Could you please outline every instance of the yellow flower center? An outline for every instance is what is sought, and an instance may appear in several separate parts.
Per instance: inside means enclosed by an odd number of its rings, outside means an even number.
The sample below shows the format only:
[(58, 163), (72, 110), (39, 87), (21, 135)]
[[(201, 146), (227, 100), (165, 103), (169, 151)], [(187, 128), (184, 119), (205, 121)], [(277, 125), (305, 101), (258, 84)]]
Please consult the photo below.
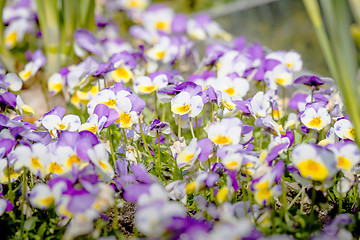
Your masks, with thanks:
[(313, 180), (318, 181), (322, 181), (328, 176), (328, 172), (325, 166), (315, 161), (310, 159), (302, 162), (298, 165), (298, 169), (299, 169), (301, 175), (306, 178), (310, 178)]
[(292, 64), (290, 63), (286, 63), (286, 64), (290, 70), (291, 68), (292, 70)]
[(231, 97), (235, 92), (234, 88), (229, 88), (224, 91), (229, 94)]
[(276, 78), (275, 81), (276, 82), (281, 85), (283, 85), (285, 81), (285, 79), (283, 78)]
[(143, 85), (139, 85), (138, 88), (140, 92), (145, 93), (149, 93), (153, 92), (156, 88), (156, 87), (155, 85), (149, 86)]
[(19, 73), (19, 77), (24, 81), (28, 80), (31, 75), (32, 71), (30, 70), (24, 70)]
[(162, 52), (157, 52), (156, 55), (158, 59), (162, 59), (165, 55), (165, 51), (160, 51)]
[(156, 28), (162, 30), (166, 30), (167, 24), (165, 22), (161, 21), (160, 21), (156, 23)]
[(184, 105), (177, 107), (175, 113), (182, 115), (188, 113), (190, 110), (190, 106), (191, 105), (187, 104), (185, 105)]
[(6, 177), (5, 181), (8, 181), (8, 177), (10, 176), (10, 179), (17, 178), (20, 174), (15, 172), (14, 168), (15, 167), (11, 166), (10, 166), (8, 171), (8, 168), (5, 168), (4, 171)]
[(63, 171), (62, 167), (56, 163), (54, 162), (50, 164), (49, 171), (51, 173), (62, 173)]
[(61, 83), (57, 83), (53, 84), (50, 88), (52, 88), (49, 90), (54, 89), (54, 93), (55, 91), (56, 93), (61, 91), (63, 84)]
[(48, 196), (50, 197), (45, 198), (40, 201), (41, 203), (47, 206), (51, 205), (53, 203), (54, 199), (52, 196)]
[(232, 141), (233, 140), (228, 137), (224, 136), (217, 136), (214, 140), (213, 142), (220, 145), (227, 145), (231, 144)]
[(108, 169), (108, 167), (104, 162), (100, 160), (99, 163), (100, 166), (104, 169)]
[(352, 128), (349, 130), (349, 134), (352, 138), (353, 140), (355, 137), (355, 130), (356, 129)]
[(39, 159), (34, 157), (34, 158), (31, 159), (31, 162), (34, 167), (39, 169), (43, 169), (42, 165), (39, 163)]
[(278, 110), (274, 109), (273, 110), (273, 114), (274, 118), (279, 118), (280, 116), (280, 114)]
[(189, 194), (194, 193), (196, 189), (196, 182), (194, 181), (195, 182), (188, 183), (186, 186), (186, 193)]
[(266, 203), (270, 199), (272, 195), (271, 191), (267, 188), (263, 188), (265, 189), (261, 189), (255, 194), (255, 198), (258, 203), (262, 203), (265, 199)]
[(188, 154), (187, 156), (186, 154), (185, 161), (187, 162), (191, 160), (194, 156), (194, 154)]
[(225, 101), (222, 101), (223, 106), (229, 110), (230, 111), (234, 109), (235, 105)]
[(321, 119), (318, 117), (316, 117), (310, 121), (309, 124), (310, 127), (319, 127), (322, 123)]
[(353, 164), (352, 163), (350, 160), (342, 156), (339, 156), (337, 166), (337, 168), (347, 170), (351, 170)]
[(132, 0), (130, 1), (129, 1), (127, 5), (128, 5), (129, 8), (137, 8), (141, 6), (141, 5), (138, 0)]
[(17, 33), (15, 32), (10, 33), (6, 38), (5, 41), (5, 45), (7, 45), (11, 48), (15, 45), (17, 37)]
[(116, 81), (120, 78), (121, 80), (121, 78), (125, 80), (126, 81), (128, 81), (130, 78), (131, 77), (130, 74), (125, 68), (120, 67), (115, 70), (116, 78), (113, 79)]
[(59, 126), (58, 127), (62, 130), (64, 130), (66, 127), (67, 126), (62, 123), (61, 123), (57, 125)]
[(70, 167), (71, 167), (73, 163), (78, 164), (80, 163), (80, 159), (75, 155), (72, 155), (72, 157), (71, 155), (67, 161), (67, 165)]
[(131, 120), (130, 113), (121, 113), (118, 120), (115, 122), (120, 123), (121, 123), (121, 127), (124, 128), (130, 128), (131, 122)]
[(226, 168), (230, 169), (231, 170), (235, 170), (237, 168), (238, 164), (238, 162), (236, 161), (230, 161), (232, 162), (228, 162), (225, 164)]
[(114, 107), (116, 104), (117, 103), (115, 99), (110, 99), (107, 101), (102, 103), (111, 108), (115, 108)]
[(97, 126), (91, 126), (86, 129), (87, 130), (95, 134), (97, 130)]
[(228, 193), (229, 191), (228, 187), (224, 187), (220, 190), (219, 191), (216, 197), (217, 202), (220, 204), (225, 203), (223, 202), (227, 201), (228, 197)]

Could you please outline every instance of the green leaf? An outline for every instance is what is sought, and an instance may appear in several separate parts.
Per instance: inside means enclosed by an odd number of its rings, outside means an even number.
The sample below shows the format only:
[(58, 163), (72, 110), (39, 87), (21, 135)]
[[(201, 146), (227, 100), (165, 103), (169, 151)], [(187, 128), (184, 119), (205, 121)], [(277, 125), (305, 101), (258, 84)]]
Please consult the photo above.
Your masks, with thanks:
[(40, 237), (42, 237), (46, 230), (47, 224), (45, 221), (42, 225), (41, 223), (41, 225), (38, 229), (37, 231), (37, 235)]
[(30, 217), (30, 218), (26, 220), (24, 224), (24, 228), (26, 231), (30, 231), (34, 229), (36, 225), (36, 223), (38, 219), (37, 217)]

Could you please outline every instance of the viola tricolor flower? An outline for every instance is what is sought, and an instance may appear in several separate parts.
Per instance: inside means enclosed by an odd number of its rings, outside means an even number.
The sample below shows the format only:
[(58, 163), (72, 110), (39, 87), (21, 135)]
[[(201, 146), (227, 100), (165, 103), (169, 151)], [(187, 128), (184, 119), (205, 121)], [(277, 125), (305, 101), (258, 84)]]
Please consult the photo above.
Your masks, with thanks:
[(320, 130), (329, 125), (331, 121), (330, 115), (326, 109), (322, 107), (316, 110), (315, 108), (309, 107), (302, 113), (300, 117), (301, 121), (307, 128), (311, 129)]
[(221, 122), (212, 124), (207, 130), (208, 136), (209, 139), (214, 143), (221, 146), (233, 144), (238, 144), (240, 141), (242, 129), (242, 123), (239, 119), (235, 118), (224, 118)]
[(190, 118), (191, 117), (195, 117), (202, 111), (204, 104), (202, 99), (199, 95), (191, 96), (187, 91), (186, 93), (185, 91), (178, 94), (174, 97), (172, 98), (171, 103), (171, 108), (172, 112), (179, 115), (183, 115), (188, 114)]
[(77, 131), (79, 128), (81, 124), (80, 118), (76, 115), (74, 115), (70, 114), (63, 117), (65, 110), (65, 109), (58, 108), (58, 111), (53, 111), (54, 109), (47, 114), (41, 121), (41, 123), (50, 133), (53, 137), (57, 137), (58, 136), (57, 132), (60, 131)]
[(328, 146), (328, 147), (335, 155), (337, 159), (337, 163), (336, 167), (340, 170), (347, 171), (351, 171), (360, 161), (360, 154), (359, 149), (355, 144), (351, 143), (338, 143)]
[(20, 72), (19, 71), (19, 76), (23, 81), (27, 81), (30, 77), (34, 76), (39, 70), (39, 69), (45, 65), (46, 61), (46, 59), (41, 50), (37, 50), (33, 53), (29, 53), (27, 57), (30, 62), (27, 63), (24, 68), (25, 69)]
[[(151, 0), (64, 1), (60, 5), (50, 1), (15, 0), (0, 2), (4, 27), (0, 72), (0, 223), (8, 228), (2, 234), (3, 238), (56, 238), (68, 240), (80, 238), (113, 239), (122, 235), (134, 238), (159, 239), (321, 239), (358, 239), (356, 228), (359, 192), (359, 174), (360, 152), (355, 140), (356, 117), (347, 115), (348, 101), (344, 102), (332, 79), (310, 75), (299, 75), (303, 65), (302, 57), (295, 51), (274, 51), (256, 42), (248, 42), (244, 36), (233, 37), (207, 14), (179, 14), (165, 4), (150, 4)], [(46, 113), (46, 107), (34, 103), (24, 104), (39, 88), (35, 86), (40, 79), (51, 96), (48, 106), (60, 100), (63, 107), (55, 107)], [(336, 215), (336, 211), (346, 213), (336, 216), (330, 225), (312, 223), (323, 219), (322, 212)], [(190, 1), (189, 10), (201, 10), (201, 1)], [(300, 214), (309, 214), (312, 221), (304, 225)], [(328, 205), (337, 207), (334, 212), (323, 208)], [(81, 20), (74, 29), (74, 16)], [(271, 229), (285, 234), (270, 235)], [(293, 195), (290, 202), (286, 198), (289, 192)], [(230, 9), (237, 4), (225, 3)], [(307, 209), (309, 198), (313, 207)], [(297, 90), (290, 89), (294, 83)]]
[(333, 153), (323, 148), (310, 144), (303, 144), (295, 146), (295, 147), (292, 153), (292, 162), (299, 171), (302, 177), (315, 181), (323, 181), (326, 179), (332, 178), (337, 172), (336, 167), (337, 161)]
[(46, 171), (47, 166), (49, 163), (49, 155), (48, 150), (46, 146), (40, 143), (35, 143), (37, 144), (34, 144), (30, 147), (22, 145), (17, 147), (14, 152), (17, 159), (17, 160), (14, 166), (14, 169), (17, 173), (21, 168), (25, 167), (28, 169), (36, 176), (43, 178), (45, 177), (47, 172)]
[(151, 79), (150, 77), (146, 76), (138, 77), (134, 82), (134, 90), (136, 93), (145, 94), (149, 94), (155, 91), (168, 85), (168, 79), (166, 75), (164, 74), (160, 74)]
[(188, 165), (192, 166), (199, 155), (201, 151), (201, 149), (202, 148), (198, 147), (197, 139), (195, 138), (194, 137), (186, 148), (185, 148), (177, 155), (176, 160), (178, 167), (182, 167)]
[(334, 125), (334, 131), (337, 136), (342, 139), (349, 139), (354, 141), (355, 139), (355, 132), (353, 124), (348, 120), (344, 118), (343, 119), (337, 120)]

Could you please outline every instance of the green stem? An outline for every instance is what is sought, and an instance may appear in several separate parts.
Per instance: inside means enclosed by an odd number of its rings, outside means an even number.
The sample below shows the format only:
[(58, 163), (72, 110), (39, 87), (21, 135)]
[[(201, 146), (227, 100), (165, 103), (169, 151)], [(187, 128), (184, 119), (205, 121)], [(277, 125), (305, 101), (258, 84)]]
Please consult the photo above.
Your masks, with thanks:
[(23, 171), (22, 182), (22, 188), (21, 205), (21, 232), (23, 235), (24, 229), (24, 225), (25, 217), (24, 213), (25, 207), (24, 209), (25, 205), (25, 201), (26, 187), (26, 177), (27, 171), (25, 170)]
[(158, 119), (159, 119), (158, 111), (157, 100), (157, 96), (155, 91), (154, 93), (154, 97), (155, 111), (155, 118)]
[(244, 212), (246, 217), (248, 216), (247, 212), (246, 201), (247, 203), (246, 192), (246, 187), (244, 182), (242, 188), (243, 195), (242, 193), (243, 197), (244, 208)]
[(118, 229), (118, 212), (117, 199), (115, 199), (114, 210), (114, 215), (112, 227), (114, 230), (117, 229)]
[(211, 109), (210, 112), (210, 119), (212, 123), (213, 121), (213, 104), (211, 100), (210, 102)]
[(163, 173), (161, 171), (161, 156), (160, 141), (160, 136), (159, 132), (157, 132), (158, 146), (158, 156), (157, 167), (159, 174)]
[(8, 186), (8, 197), (11, 203), (13, 204), (14, 202), (14, 198), (11, 181), (10, 174), (10, 164), (11, 163), (7, 162), (7, 170)]
[(195, 138), (195, 136), (193, 128), (193, 123), (191, 118), (189, 118), (189, 122), (191, 133), (193, 138)]
[(178, 137), (180, 140), (181, 136), (181, 115), (178, 115)]
[(143, 142), (146, 150), (150, 158), (151, 156), (152, 158), (152, 155), (148, 147), (145, 136), (143, 130), (141, 120), (139, 117), (139, 122), (142, 138)]
[(163, 123), (165, 121), (167, 106), (169, 104), (166, 103), (162, 105), (164, 106), (163, 109), (161, 120)]
[(312, 224), (312, 226), (315, 221), (316, 221), (315, 216), (315, 208), (314, 210), (315, 205), (316, 191), (315, 186), (313, 183), (311, 198), (311, 205), (310, 216), (310, 220)]
[(125, 150), (128, 144), (126, 133), (124, 128), (120, 128), (122, 129), (122, 134), (124, 139), (125, 145)]
[(111, 131), (111, 126), (109, 126), (107, 130), (107, 133), (110, 146), (111, 153), (112, 159), (112, 166), (115, 167), (116, 158), (114, 149), (114, 145)]
[(288, 205), (287, 210), (290, 210), (293, 205), (294, 205), (297, 200), (303, 193), (305, 189), (303, 186), (300, 191), (298, 193), (294, 198), (290, 204)]
[(287, 200), (286, 190), (285, 183), (285, 173), (282, 177), (282, 197), (281, 195), (282, 202), (282, 206), (283, 210), (282, 212), (285, 222), (288, 222)]
[(200, 131), (199, 133), (200, 128), (199, 130), (197, 115), (195, 118), (196, 130), (196, 136), (199, 141)]
[[(305, 195), (305, 191), (302, 191), (301, 195), (300, 208), (300, 213), (303, 214), (304, 201)], [(305, 189), (303, 186), (304, 190), (305, 190)]]

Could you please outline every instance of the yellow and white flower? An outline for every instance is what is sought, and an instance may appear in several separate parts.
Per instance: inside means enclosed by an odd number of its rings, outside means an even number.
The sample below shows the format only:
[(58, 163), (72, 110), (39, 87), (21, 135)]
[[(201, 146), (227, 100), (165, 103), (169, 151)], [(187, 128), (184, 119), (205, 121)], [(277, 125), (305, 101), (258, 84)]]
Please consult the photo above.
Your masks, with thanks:
[(323, 181), (328, 178), (332, 178), (337, 172), (336, 166), (338, 161), (336, 159), (333, 153), (323, 148), (310, 144), (302, 144), (296, 146), (293, 151), (292, 156), (292, 161), (295, 166), (299, 171), (300, 175), (305, 178), (315, 181)]
[(32, 206), (44, 210), (50, 207), (54, 202), (54, 197), (51, 189), (48, 184), (39, 183), (34, 186), (29, 194), (29, 199)]
[(202, 99), (199, 95), (192, 96), (187, 92), (182, 92), (172, 98), (171, 103), (171, 108), (172, 112), (176, 114), (181, 115), (189, 114), (190, 117), (195, 117), (202, 111), (204, 104)]
[(41, 178), (45, 178), (47, 171), (47, 167), (49, 163), (49, 159), (50, 159), (47, 146), (46, 146), (41, 143), (35, 143), (30, 147), (22, 145), (23, 146), (18, 146), (14, 151), (17, 160), (16, 161), (14, 166), (14, 170), (17, 172), (23, 167), (25, 167), (30, 170), (33, 174)]
[(60, 92), (65, 84), (65, 80), (63, 76), (59, 73), (53, 73), (48, 80), (48, 90), (51, 95), (54, 95)]
[(197, 145), (197, 139), (195, 138), (193, 138), (187, 147), (182, 150), (177, 156), (176, 160), (178, 167), (183, 167), (187, 165), (188, 165), (192, 166), (197, 158), (201, 151), (201, 150)]
[(242, 129), (242, 124), (239, 118), (224, 118), (221, 122), (212, 124), (208, 129), (207, 132), (208, 134), (208, 138), (214, 143), (221, 146), (228, 145), (237, 144), (240, 142)]
[(351, 171), (355, 165), (356, 166), (360, 161), (360, 156), (359, 149), (356, 144), (350, 143), (338, 143), (329, 147), (329, 148), (335, 155), (337, 159), (337, 163), (336, 167), (340, 170), (347, 171)]
[(87, 153), (91, 161), (96, 167), (97, 172), (101, 179), (105, 181), (110, 181), (115, 175), (114, 171), (112, 167), (109, 162), (109, 154), (106, 150), (103, 144), (99, 144), (89, 149)]
[(345, 139), (355, 140), (355, 130), (353, 125), (350, 120), (344, 119), (340, 119), (342, 120), (338, 120), (334, 125), (334, 131), (336, 135), (340, 138)]
[(310, 107), (306, 108), (300, 118), (302, 123), (308, 128), (311, 129), (320, 130), (329, 125), (331, 121), (331, 118), (328, 112), (325, 108), (320, 108), (316, 111), (314, 108)]
[(134, 85), (134, 89), (135, 93), (144, 94), (149, 94), (163, 87), (167, 86), (168, 82), (167, 76), (165, 74), (161, 74), (157, 76), (152, 80), (150, 77), (144, 76), (139, 77), (135, 80)]

